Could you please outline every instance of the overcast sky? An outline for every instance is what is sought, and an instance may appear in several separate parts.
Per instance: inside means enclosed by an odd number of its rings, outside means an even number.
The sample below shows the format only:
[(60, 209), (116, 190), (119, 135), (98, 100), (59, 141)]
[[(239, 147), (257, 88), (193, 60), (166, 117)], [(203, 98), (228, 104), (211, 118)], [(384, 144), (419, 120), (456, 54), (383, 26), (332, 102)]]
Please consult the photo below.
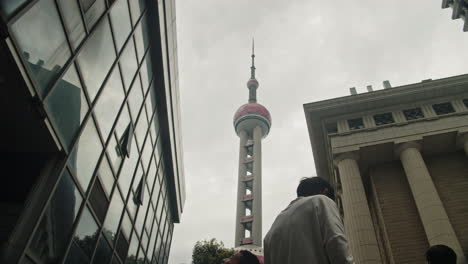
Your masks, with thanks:
[(358, 92), (366, 92), (366, 85), (373, 85), (375, 89), (382, 89), (382, 80), (388, 80), (394, 86), (468, 73), (468, 33), (462, 32), (463, 20), (451, 20), (451, 9), (441, 9), (441, 0), (430, 1), (426, 0), (349, 0), (345, 1), (331, 0), (177, 0), (177, 11), (179, 68), (185, 170), (187, 198), (181, 221), (175, 228), (169, 264), (190, 263), (193, 245), (199, 240), (215, 238), (224, 242), (227, 247), (233, 247), (239, 139), (233, 129), (232, 118), (238, 107), (246, 102), (248, 97), (247, 81), (249, 77), (251, 38), (255, 36), (257, 76), (260, 84), (257, 94), (259, 102), (269, 109), (273, 120), (270, 133), (263, 143), (263, 235), (265, 235), (275, 217), (295, 196), (295, 189), (301, 177), (315, 175), (315, 168), (302, 105), (311, 102), (348, 95), (350, 87), (357, 87)]

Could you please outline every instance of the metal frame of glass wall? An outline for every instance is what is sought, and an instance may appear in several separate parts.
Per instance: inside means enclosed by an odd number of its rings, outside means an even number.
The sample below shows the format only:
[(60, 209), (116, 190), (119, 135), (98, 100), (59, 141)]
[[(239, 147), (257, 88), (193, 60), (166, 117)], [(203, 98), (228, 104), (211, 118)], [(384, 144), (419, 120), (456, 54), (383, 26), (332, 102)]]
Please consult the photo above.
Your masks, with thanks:
[[(61, 169), (60, 176), (22, 255), (21, 263), (167, 263), (173, 229), (173, 222), (169, 205), (167, 179), (164, 166), (154, 85), (154, 79), (160, 76), (153, 76), (150, 39), (148, 29), (149, 8), (157, 8), (142, 0), (38, 0), (28, 2), (10, 18), (7, 24), (10, 37), (27, 73), (34, 92), (44, 106), (45, 118), (53, 131), (66, 157), (66, 165)], [(158, 24), (158, 19), (151, 18), (153, 24)]]

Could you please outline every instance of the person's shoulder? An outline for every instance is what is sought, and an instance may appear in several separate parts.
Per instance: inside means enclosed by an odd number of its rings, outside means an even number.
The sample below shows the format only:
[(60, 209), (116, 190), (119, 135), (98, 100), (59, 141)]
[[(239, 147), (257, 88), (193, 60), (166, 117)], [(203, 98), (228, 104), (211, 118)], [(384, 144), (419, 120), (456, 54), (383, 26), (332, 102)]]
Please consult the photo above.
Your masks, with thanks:
[(304, 203), (313, 204), (317, 206), (336, 206), (336, 204), (333, 200), (328, 197), (324, 195), (318, 194), (320, 195), (315, 195), (302, 198), (304, 199), (303, 201)]

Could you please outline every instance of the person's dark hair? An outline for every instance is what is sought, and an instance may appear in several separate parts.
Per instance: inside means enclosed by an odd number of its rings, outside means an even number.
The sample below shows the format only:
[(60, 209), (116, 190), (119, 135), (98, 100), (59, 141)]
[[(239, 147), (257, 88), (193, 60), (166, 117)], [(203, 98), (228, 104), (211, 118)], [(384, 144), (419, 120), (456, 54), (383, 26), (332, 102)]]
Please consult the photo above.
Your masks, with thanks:
[(330, 199), (335, 200), (335, 194), (334, 189), (329, 182), (328, 182), (322, 178), (318, 177), (304, 177), (300, 182), (297, 188), (297, 195), (298, 197), (302, 196), (305, 197), (314, 195), (323, 194), (322, 193), (324, 189), (328, 189), (328, 192), (324, 194), (330, 198)]
[(240, 259), (240, 264), (260, 264), (259, 260), (258, 260), (257, 256), (250, 252), (246, 250), (241, 250), (240, 253), (241, 254)]
[(453, 249), (445, 245), (434, 245), (429, 248), (426, 253), (426, 260), (431, 264), (456, 264), (457, 260), (457, 256)]

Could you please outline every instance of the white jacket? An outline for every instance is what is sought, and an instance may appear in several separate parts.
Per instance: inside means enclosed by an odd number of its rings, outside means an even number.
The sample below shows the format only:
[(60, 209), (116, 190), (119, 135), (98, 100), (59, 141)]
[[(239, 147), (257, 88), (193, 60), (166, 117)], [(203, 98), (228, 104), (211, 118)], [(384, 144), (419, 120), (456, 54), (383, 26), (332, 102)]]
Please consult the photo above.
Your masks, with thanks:
[(323, 195), (316, 195), (307, 197), (300, 197), (292, 201), (287, 208), (278, 215), (264, 240), (264, 264), (346, 264), (353, 263), (352, 257), (348, 253), (348, 244), (345, 236), (343, 224), (336, 205), (334, 201)]

